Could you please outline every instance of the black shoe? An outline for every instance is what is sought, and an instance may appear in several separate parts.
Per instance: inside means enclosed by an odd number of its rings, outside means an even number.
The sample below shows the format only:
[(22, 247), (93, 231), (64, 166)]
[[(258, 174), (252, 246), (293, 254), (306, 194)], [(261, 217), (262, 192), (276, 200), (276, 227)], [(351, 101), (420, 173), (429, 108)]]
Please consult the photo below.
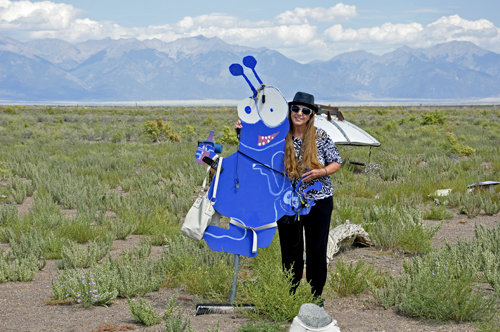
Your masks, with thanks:
[(316, 302), (316, 303), (319, 307), (324, 308), (324, 303), (325, 299), (323, 297), (319, 296), (314, 296), (314, 302)]

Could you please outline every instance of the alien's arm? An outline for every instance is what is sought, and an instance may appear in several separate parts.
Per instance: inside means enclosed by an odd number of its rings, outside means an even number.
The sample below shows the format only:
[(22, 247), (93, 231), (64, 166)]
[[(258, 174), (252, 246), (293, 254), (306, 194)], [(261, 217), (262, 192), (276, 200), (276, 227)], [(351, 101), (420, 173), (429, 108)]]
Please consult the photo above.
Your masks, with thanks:
[(254, 163), (252, 167), (254, 171), (258, 171), (261, 176), (265, 176), (267, 180), (270, 195), (276, 196), (280, 195), (282, 192), (286, 182), (286, 178), (283, 174), (269, 168), (265, 166), (260, 164)]
[(282, 193), (285, 185), (290, 183), (287, 178), (284, 174), (283, 158), (284, 152), (281, 151), (274, 154), (271, 160), (272, 166), (255, 163), (253, 165), (253, 169), (260, 172), (261, 175), (266, 177), (268, 184), (270, 193), (275, 196), (283, 194)]

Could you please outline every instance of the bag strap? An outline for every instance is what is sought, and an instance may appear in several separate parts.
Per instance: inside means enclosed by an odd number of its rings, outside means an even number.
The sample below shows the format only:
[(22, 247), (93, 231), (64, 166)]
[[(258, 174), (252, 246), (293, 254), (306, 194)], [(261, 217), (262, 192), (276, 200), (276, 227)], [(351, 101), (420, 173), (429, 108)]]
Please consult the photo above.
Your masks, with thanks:
[(274, 222), (260, 226), (255, 228), (246, 226), (244, 223), (238, 220), (231, 218), (230, 220), (230, 224), (243, 228), (247, 230), (251, 230), (253, 233), (252, 249), (252, 253), (256, 253), (257, 251), (257, 235), (256, 231), (258, 230), (262, 230), (277, 227), (277, 222)]
[(214, 186), (212, 197), (211, 202), (212, 200), (212, 204), (215, 204), (216, 200), (216, 195), (218, 187), (219, 177), (221, 169), (222, 161), (223, 161), (223, 157), (219, 156), (218, 161), (217, 169)]
[(287, 175), (283, 172), (281, 172), (257, 160), (238, 150), (237, 153), (239, 153), (253, 161), (269, 169), (270, 170), (275, 172), (284, 176), (286, 176)]
[(206, 171), (206, 175), (204, 179), (201, 188), (200, 186), (200, 191), (199, 195), (200, 197), (204, 195), (205, 191), (205, 187), (207, 182), (207, 180), (209, 173), (211, 167), (209, 166), (208, 166)]
[[(201, 197), (205, 193), (205, 189), (207, 182), (207, 180), (209, 176), (209, 172), (211, 168), (210, 164), (207, 168), (205, 177), (203, 181), (202, 186), (201, 185), (199, 196)], [(217, 155), (212, 159), (215, 161), (217, 160), (219, 156)]]

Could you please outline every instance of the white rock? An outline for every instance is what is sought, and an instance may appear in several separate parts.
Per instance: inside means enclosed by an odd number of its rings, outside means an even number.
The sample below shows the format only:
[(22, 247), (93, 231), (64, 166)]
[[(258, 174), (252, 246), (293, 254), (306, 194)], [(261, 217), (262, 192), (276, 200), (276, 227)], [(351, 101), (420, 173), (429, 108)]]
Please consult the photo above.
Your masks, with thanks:
[(299, 313), (294, 319), (291, 326), (289, 331), (292, 332), (341, 332), (337, 324), (337, 321), (327, 314), (324, 309), (314, 304), (310, 303), (306, 303), (301, 306)]
[(340, 250), (340, 244), (344, 241), (351, 239), (352, 237), (356, 237), (355, 238), (354, 242), (361, 243), (365, 245), (372, 245), (369, 235), (363, 228), (361, 225), (354, 224), (350, 224), (348, 220), (346, 223), (338, 226), (329, 232), (328, 246), (327, 251), (327, 262), (330, 263), (333, 259), (334, 255)]

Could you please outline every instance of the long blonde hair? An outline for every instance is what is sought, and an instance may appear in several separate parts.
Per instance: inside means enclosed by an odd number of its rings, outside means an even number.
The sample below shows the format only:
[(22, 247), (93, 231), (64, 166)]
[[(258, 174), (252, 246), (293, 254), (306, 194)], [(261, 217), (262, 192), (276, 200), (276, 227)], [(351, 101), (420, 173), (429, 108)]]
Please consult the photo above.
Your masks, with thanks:
[[(293, 122), (290, 120), (290, 128), (286, 138), (285, 154), (284, 159), (285, 170), (289, 178), (298, 178), (302, 176), (306, 169), (322, 169), (324, 166), (320, 164), (317, 156), (316, 133), (316, 129), (314, 125), (314, 111), (307, 123), (303, 141), (300, 152), (302, 159), (300, 164), (297, 156), (296, 155), (292, 137), (294, 126)], [(290, 119), (290, 109), (288, 118)]]

